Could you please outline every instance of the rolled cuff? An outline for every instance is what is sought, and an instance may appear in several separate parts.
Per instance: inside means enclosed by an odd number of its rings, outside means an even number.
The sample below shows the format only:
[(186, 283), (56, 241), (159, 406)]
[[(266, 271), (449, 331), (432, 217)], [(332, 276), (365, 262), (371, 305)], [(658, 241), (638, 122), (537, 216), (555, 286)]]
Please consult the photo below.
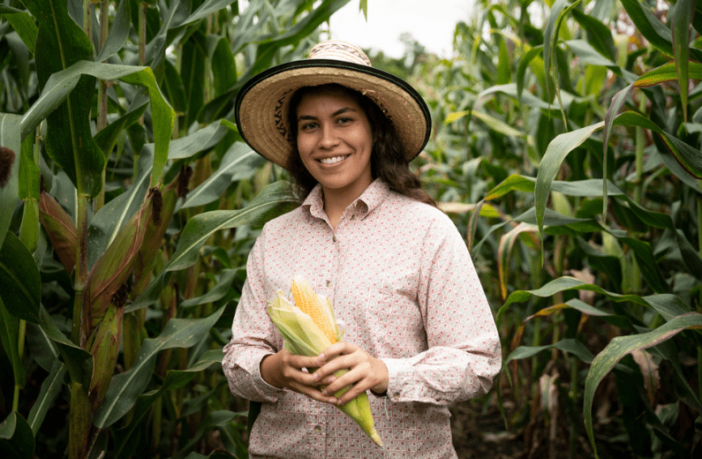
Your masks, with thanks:
[(236, 361), (232, 363), (228, 371), (230, 389), (236, 395), (249, 400), (262, 402), (275, 403), (285, 393), (284, 389), (273, 386), (266, 382), (262, 377), (260, 368), (263, 358), (268, 355), (272, 355), (271, 351), (260, 349), (257, 350), (249, 349), (245, 361)]

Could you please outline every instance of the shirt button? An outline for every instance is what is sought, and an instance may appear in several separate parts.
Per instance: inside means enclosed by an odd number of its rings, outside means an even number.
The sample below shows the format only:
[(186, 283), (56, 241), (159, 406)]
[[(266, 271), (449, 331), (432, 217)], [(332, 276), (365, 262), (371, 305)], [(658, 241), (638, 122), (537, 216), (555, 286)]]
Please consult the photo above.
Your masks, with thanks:
[(357, 218), (356, 214), (353, 214), (351, 218), (351, 220), (355, 220)]
[(395, 392), (393, 395), (393, 399), (397, 400), (398, 398), (399, 400), (400, 394), (399, 392)]
[(334, 241), (332, 242), (337, 242), (337, 240), (336, 236), (333, 236), (332, 240)]
[(330, 287), (332, 286), (332, 282), (331, 280), (327, 280), (326, 285), (326, 287)]
[(315, 432), (320, 433), (321, 433), (321, 426), (317, 425), (314, 428)]

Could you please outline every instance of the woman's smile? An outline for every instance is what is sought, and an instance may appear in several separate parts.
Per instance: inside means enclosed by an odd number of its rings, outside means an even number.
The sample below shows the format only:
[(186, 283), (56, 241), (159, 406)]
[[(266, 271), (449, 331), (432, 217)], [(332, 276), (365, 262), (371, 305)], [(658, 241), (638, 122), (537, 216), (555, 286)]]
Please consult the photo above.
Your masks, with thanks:
[(318, 159), (318, 161), (324, 164), (331, 165), (336, 164), (344, 160), (350, 156), (348, 155), (340, 155), (342, 156), (337, 156), (329, 158)]
[(301, 160), (312, 176), (321, 184), (326, 195), (335, 194), (344, 196), (348, 200), (353, 200), (360, 196), (372, 180), (370, 159), (373, 146), (372, 131), (368, 118), (364, 110), (352, 96), (341, 91), (329, 87), (303, 96), (297, 109), (297, 145)]

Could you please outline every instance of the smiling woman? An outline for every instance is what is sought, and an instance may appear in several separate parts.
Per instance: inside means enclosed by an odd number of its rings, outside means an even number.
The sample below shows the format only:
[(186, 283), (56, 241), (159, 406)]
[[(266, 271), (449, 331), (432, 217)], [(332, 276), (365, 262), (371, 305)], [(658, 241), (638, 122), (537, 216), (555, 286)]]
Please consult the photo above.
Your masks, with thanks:
[(371, 127), (367, 115), (358, 100), (361, 95), (339, 85), (326, 85), (318, 88), (307, 87), (299, 90), (291, 104), (289, 116), (297, 119), (290, 122), (296, 124), (296, 144), (299, 157), (305, 168), (322, 187), (325, 199), (325, 210), (335, 228), (345, 208), (361, 195), (372, 181), (371, 164), (370, 160), (373, 143)]
[[(361, 49), (343, 42), (325, 42), (312, 49), (309, 59), (277, 66), (255, 77), (242, 88), (237, 101), (237, 121), (240, 133), (257, 152), (292, 172), (302, 206), (266, 224), (249, 257), (246, 283), (234, 317), (232, 341), (225, 347), (224, 370), (234, 394), (263, 404), (252, 429), (249, 450), (252, 458), (364, 457), (369, 458), (454, 458), (447, 404), (485, 394), (500, 366), (500, 345), (493, 317), (462, 237), (449, 218), (437, 209), (407, 165), (425, 147), (431, 124), (426, 104), (411, 86), (394, 76), (372, 68)], [(345, 324), (344, 340), (331, 345), (320, 356), (293, 355), (285, 346), (267, 312), (267, 301), (289, 286), (295, 274), (308, 279), (314, 290), (332, 302), (337, 319)], [(370, 407), (385, 450), (381, 450), (364, 432), (333, 406), (347, 403), (366, 391), (371, 391)]]

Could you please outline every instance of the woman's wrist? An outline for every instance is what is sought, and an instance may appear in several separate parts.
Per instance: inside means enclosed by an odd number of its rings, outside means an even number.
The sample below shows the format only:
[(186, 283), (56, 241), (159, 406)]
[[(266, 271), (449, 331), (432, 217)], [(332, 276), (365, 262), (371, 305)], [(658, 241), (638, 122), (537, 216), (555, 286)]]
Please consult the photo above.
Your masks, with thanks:
[(282, 388), (275, 376), (278, 365), (277, 361), (277, 354), (269, 354), (264, 356), (260, 364), (260, 371), (262, 379), (267, 383), (272, 386), (278, 388)]

